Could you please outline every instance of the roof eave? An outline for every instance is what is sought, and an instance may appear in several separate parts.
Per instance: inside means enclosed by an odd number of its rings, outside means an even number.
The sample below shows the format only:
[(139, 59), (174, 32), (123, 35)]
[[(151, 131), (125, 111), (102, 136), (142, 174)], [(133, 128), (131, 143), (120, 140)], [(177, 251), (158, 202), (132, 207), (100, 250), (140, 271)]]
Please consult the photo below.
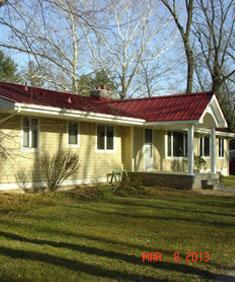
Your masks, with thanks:
[(80, 120), (85, 119), (86, 121), (95, 122), (103, 122), (116, 124), (129, 125), (129, 126), (134, 125), (143, 125), (145, 124), (145, 120), (131, 117), (117, 116), (108, 114), (104, 114), (77, 110), (72, 110), (64, 108), (45, 106), (30, 104), (19, 103), (15, 103), (15, 110), (17, 110), (20, 106), (21, 112), (21, 114), (25, 114), (24, 113), (32, 115), (35, 114), (41, 116), (47, 116), (45, 117), (51, 116), (59, 118), (76, 118)]

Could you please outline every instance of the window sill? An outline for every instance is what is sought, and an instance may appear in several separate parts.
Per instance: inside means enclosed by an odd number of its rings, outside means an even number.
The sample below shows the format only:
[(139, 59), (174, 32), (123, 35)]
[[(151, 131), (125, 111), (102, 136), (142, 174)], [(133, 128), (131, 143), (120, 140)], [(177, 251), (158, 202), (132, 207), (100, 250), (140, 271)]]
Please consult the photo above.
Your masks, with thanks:
[(67, 147), (73, 149), (71, 148), (76, 148), (76, 149), (80, 148), (80, 144), (67, 144)]
[(100, 150), (102, 149), (98, 150), (100, 149), (96, 149), (96, 153), (103, 153), (107, 154), (108, 153), (115, 153), (115, 150), (109, 150), (106, 149), (102, 150), (104, 149)]
[(189, 158), (185, 156), (186, 157), (178, 157), (174, 156), (170, 157), (168, 156), (164, 159), (171, 160), (181, 160), (185, 159), (185, 160)]
[(199, 156), (202, 158), (206, 160), (210, 160), (212, 158), (209, 156)]
[(21, 152), (28, 153), (35, 153), (39, 151), (39, 149), (37, 148), (21, 148)]

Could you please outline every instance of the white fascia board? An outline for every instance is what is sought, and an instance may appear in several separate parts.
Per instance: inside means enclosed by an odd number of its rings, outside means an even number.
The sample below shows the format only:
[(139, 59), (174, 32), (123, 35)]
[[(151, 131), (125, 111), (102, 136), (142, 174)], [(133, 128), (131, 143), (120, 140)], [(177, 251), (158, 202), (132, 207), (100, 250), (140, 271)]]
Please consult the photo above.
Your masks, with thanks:
[(160, 126), (164, 125), (165, 126), (170, 125), (168, 126), (183, 124), (191, 124), (196, 125), (198, 124), (198, 120), (183, 120), (179, 121), (170, 121), (154, 122), (146, 122), (145, 125), (148, 126)]
[(144, 125), (146, 120), (142, 119), (128, 117), (118, 116), (113, 115), (96, 113), (92, 112), (88, 112), (76, 110), (72, 110), (55, 107), (36, 105), (31, 104), (15, 103), (16, 108), (20, 107), (21, 109), (21, 113), (27, 113), (40, 115), (45, 116), (52, 116), (57, 117), (70, 118), (85, 119), (86, 121), (101, 122), (106, 122), (119, 124), (130, 125)]
[[(216, 136), (220, 136), (225, 137), (235, 138), (235, 133), (229, 132), (216, 131)], [(196, 129), (195, 132), (205, 134), (210, 134), (210, 130), (208, 129)]]
[[(228, 127), (227, 122), (224, 116), (217, 99), (214, 93), (211, 99), (206, 108), (202, 114), (199, 120), (199, 123), (202, 124), (203, 124), (203, 120), (205, 116), (207, 113), (211, 114), (216, 124), (216, 127), (226, 128)], [(213, 111), (213, 103), (214, 103), (216, 107), (215, 110), (216, 112)], [(217, 116), (218, 114), (219, 118), (217, 118)]]
[(215, 95), (212, 97), (212, 99), (216, 105), (219, 112), (221, 116), (222, 121), (223, 119), (224, 124), (225, 125), (221, 126), (227, 128), (228, 126), (227, 122), (222, 111), (218, 101)]

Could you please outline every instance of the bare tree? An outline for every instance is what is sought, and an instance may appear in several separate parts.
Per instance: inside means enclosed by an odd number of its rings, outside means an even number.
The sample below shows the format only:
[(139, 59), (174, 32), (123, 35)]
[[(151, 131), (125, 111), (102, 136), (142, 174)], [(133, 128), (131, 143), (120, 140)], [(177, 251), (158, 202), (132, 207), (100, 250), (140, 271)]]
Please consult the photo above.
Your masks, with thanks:
[(226, 114), (230, 124), (233, 124), (234, 120), (235, 104), (235, 58), (234, 54), (235, 36), (235, 32), (234, 28), (235, 22), (235, 15), (234, 11), (235, 7), (235, 1), (233, 0), (226, 1), (220, 0), (215, 1), (211, 0), (197, 0), (197, 12), (195, 20), (195, 33), (198, 44), (196, 45), (198, 52), (196, 63), (196, 70), (198, 81), (201, 87), (211, 88), (219, 99)]
[(70, 90), (74, 92), (78, 92), (78, 83), (79, 75), (83, 72), (85, 67), (87, 67), (81, 59), (86, 53), (86, 49), (83, 44), (83, 38), (84, 34), (80, 31), (82, 26), (86, 26), (88, 33), (94, 26), (94, 14), (98, 11), (96, 2), (89, 1), (84, 5), (84, 1), (66, 0), (45, 0), (35, 1), (37, 0), (27, 1), (23, 0), (14, 4), (9, 3), (2, 9), (0, 16), (0, 23), (11, 35), (6, 42), (5, 38), (0, 42), (0, 46), (6, 48), (27, 54), (30, 60), (34, 60), (38, 65), (41, 70), (41, 78), (48, 82), (49, 85), (52, 84), (54, 88), (60, 88)]
[[(95, 35), (88, 33), (85, 28), (84, 32), (93, 57), (96, 63), (95, 68), (99, 68), (103, 70), (107, 70), (107, 75), (111, 80), (115, 82), (121, 99), (135, 95), (143, 89), (143, 83), (140, 84), (140, 75), (149, 76), (150, 74), (149, 70), (153, 68), (152, 63), (158, 59), (159, 54), (165, 51), (168, 42), (174, 39), (168, 36), (169, 41), (166, 40), (165, 44), (161, 44), (165, 41), (157, 41), (160, 31), (166, 30), (169, 23), (169, 18), (160, 15), (160, 11), (158, 5), (159, 1), (111, 1), (109, 8), (103, 16), (103, 28)], [(153, 79), (147, 76), (147, 80)], [(150, 69), (146, 65), (151, 66)], [(148, 91), (150, 94), (150, 87)]]
[(180, 33), (183, 42), (184, 48), (185, 53), (187, 61), (187, 83), (186, 92), (191, 94), (193, 85), (194, 63), (194, 55), (193, 50), (190, 39), (191, 30), (192, 26), (193, 14), (193, 8), (194, 0), (185, 0), (185, 10), (186, 20), (184, 24), (183, 20), (181, 23), (179, 12), (178, 13), (177, 8), (179, 8), (178, 0), (177, 2), (177, 6), (175, 0), (170, 1), (166, 0), (161, 0), (161, 1), (165, 6), (172, 16), (175, 23)]

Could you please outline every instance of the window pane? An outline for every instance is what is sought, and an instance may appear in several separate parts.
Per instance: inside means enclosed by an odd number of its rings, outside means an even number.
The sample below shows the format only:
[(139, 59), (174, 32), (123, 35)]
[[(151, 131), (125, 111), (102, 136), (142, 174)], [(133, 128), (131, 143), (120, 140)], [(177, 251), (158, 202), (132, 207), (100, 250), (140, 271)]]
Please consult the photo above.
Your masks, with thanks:
[(24, 118), (23, 121), (23, 147), (28, 148), (29, 148), (29, 120), (28, 118)]
[(224, 138), (219, 138), (219, 157), (224, 157)]
[(184, 154), (184, 134), (179, 132), (173, 132), (173, 156), (183, 156)]
[(224, 138), (222, 138), (221, 142), (222, 140), (222, 148), (221, 157), (224, 157)]
[(73, 144), (74, 145), (78, 144), (78, 127), (77, 123), (69, 123), (69, 127), (68, 132), (69, 130), (68, 134), (69, 132), (69, 144)]
[(188, 155), (188, 135), (186, 134), (184, 134), (184, 156), (187, 157)]
[(210, 156), (210, 138), (208, 137), (204, 137), (204, 156)]
[(114, 131), (113, 127), (109, 126), (107, 126), (106, 131), (107, 138), (106, 141), (106, 149), (111, 150), (113, 150), (114, 146)]
[(38, 138), (38, 123), (37, 119), (32, 119), (31, 122), (32, 139), (31, 147), (33, 148), (37, 148)]
[(105, 126), (97, 126), (97, 149), (102, 150), (106, 149), (105, 148)]
[(167, 149), (168, 153), (167, 151), (168, 156), (172, 156), (171, 147), (171, 132), (168, 132), (167, 139), (168, 137), (168, 151)]
[(200, 156), (204, 156), (203, 149), (203, 140), (204, 140), (201, 136), (200, 141)]
[(145, 143), (148, 144), (152, 144), (152, 129), (145, 129)]

